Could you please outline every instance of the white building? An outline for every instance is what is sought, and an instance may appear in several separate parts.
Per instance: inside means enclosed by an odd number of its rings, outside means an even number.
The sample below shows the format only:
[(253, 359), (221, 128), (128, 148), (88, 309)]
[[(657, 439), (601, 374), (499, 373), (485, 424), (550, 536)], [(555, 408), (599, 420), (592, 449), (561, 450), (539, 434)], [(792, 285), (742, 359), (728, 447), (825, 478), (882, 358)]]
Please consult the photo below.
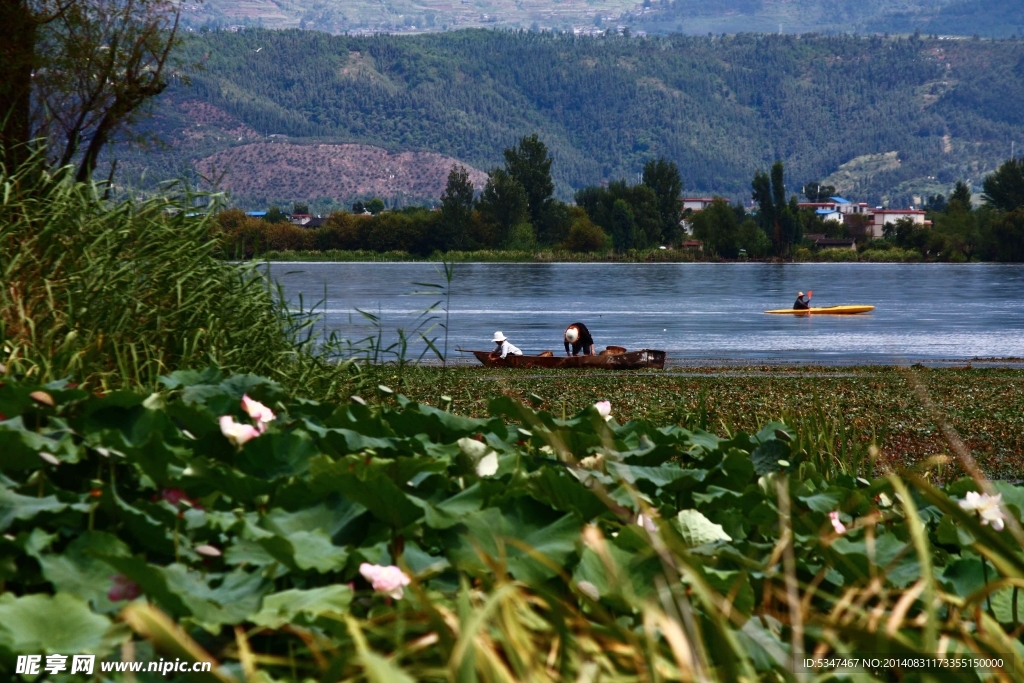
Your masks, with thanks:
[(879, 209), (871, 210), (871, 215), (872, 221), (870, 227), (870, 234), (872, 238), (882, 238), (884, 227), (888, 224), (893, 224), (902, 219), (909, 218), (915, 223), (924, 226), (930, 224), (925, 219), (926, 212), (922, 210), (906, 209)]
[(703, 210), (712, 204), (715, 198), (701, 197), (703, 198), (682, 198), (682, 205), (683, 211), (690, 210), (695, 211), (699, 211)]

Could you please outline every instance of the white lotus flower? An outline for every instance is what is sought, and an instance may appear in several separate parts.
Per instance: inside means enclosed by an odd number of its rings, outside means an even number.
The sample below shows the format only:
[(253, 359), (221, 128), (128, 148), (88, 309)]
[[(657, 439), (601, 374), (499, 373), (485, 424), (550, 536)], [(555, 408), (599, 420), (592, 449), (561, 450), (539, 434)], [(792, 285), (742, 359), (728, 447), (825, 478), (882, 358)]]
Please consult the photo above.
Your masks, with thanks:
[(1000, 507), (1001, 501), (1001, 494), (992, 496), (975, 492), (968, 492), (963, 500), (958, 503), (961, 508), (968, 511), (977, 511), (980, 517), (982, 525), (990, 525), (997, 531), (1001, 531), (1004, 527), (1004, 515)]
[(830, 520), (834, 529), (837, 534), (842, 534), (846, 533), (847, 529), (844, 524), (839, 520), (839, 511), (831, 511), (829, 515)]
[(401, 599), (404, 594), (403, 587), (411, 583), (409, 578), (398, 566), (388, 566), (372, 565), (368, 563), (362, 563), (359, 568), (360, 573), (371, 585), (376, 592), (383, 593), (394, 599)]
[(478, 476), (485, 477), (493, 476), (498, 471), (498, 459), (497, 455), (493, 450), (478, 461), (476, 469)]
[(263, 426), (277, 418), (272, 410), (263, 404), (250, 398), (245, 394), (241, 401), (241, 407), (251, 418), (259, 423), (260, 429), (262, 431)]
[(609, 421), (611, 418), (611, 406), (610, 401), (600, 401), (594, 404), (594, 406), (597, 410), (600, 416), (606, 420), (604, 421)]
[(237, 423), (231, 415), (221, 416), (219, 420), (221, 430), (225, 437), (237, 445), (241, 446), (248, 441), (259, 436), (260, 432), (256, 427), (246, 424)]

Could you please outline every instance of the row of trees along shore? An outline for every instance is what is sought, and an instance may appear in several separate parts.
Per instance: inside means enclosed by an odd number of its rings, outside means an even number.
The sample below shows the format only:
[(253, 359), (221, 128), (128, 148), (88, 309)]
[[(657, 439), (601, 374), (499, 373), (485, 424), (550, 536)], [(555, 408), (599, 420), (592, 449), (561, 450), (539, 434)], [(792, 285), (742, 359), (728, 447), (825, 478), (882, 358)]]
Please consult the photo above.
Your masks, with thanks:
[[(707, 252), (713, 256), (735, 259), (743, 249), (751, 256), (776, 255), (810, 259), (812, 244), (805, 236), (816, 234), (831, 238), (856, 238), (862, 258), (883, 260), (934, 260), (960, 262), (972, 260), (1017, 262), (1024, 261), (1024, 157), (1008, 160), (983, 181), (983, 204), (974, 207), (970, 187), (959, 181), (948, 197), (940, 194), (929, 197), (924, 207), (930, 226), (905, 218), (886, 224), (881, 239), (872, 239), (868, 227), (870, 219), (867, 215), (851, 215), (843, 222), (823, 220), (812, 208), (800, 207), (796, 196), (785, 197), (783, 164), (777, 161), (769, 173), (757, 172), (752, 183), (756, 211), (749, 215), (741, 205), (730, 205), (723, 198), (689, 218), (694, 237), (703, 240)], [(803, 191), (810, 202), (826, 201), (836, 190), (822, 185), (808, 185)], [(854, 259), (856, 255), (849, 251), (819, 254), (834, 259)]]
[(684, 238), (679, 200), (683, 185), (677, 165), (662, 158), (645, 163), (641, 183), (633, 186), (619, 180), (604, 187), (588, 187), (577, 192), (575, 207), (555, 198), (551, 169), (552, 160), (544, 143), (534, 134), (504, 151), (505, 166), (491, 170), (486, 184), (478, 194), (463, 166), (452, 167), (438, 210), (422, 207), (365, 214), (333, 212), (319, 228), (306, 229), (276, 220), (278, 212), (269, 220), (251, 218), (238, 209), (221, 212), (217, 219), (224, 232), (228, 251), (234, 255), (250, 257), (261, 251), (316, 250), (345, 250), (400, 251), (424, 257), (436, 251), (469, 251), (483, 249), (526, 251), (542, 248), (584, 252), (641, 249), (677, 242)]
[[(362, 211), (332, 213), (320, 227), (310, 229), (292, 225), (275, 206), (263, 220), (233, 209), (217, 215), (227, 254), (248, 258), (266, 252), (305, 251), (342, 251), (403, 252), (420, 257), (439, 252), (487, 250), (527, 251), (620, 252), (678, 245), (688, 238), (686, 227), (703, 245), (705, 258), (813, 258), (813, 244), (805, 236), (856, 237), (862, 253), (879, 259), (964, 261), (969, 260), (1024, 261), (1024, 158), (1009, 160), (984, 181), (984, 203), (978, 207), (972, 206), (970, 189), (960, 181), (948, 198), (940, 194), (928, 198), (930, 228), (906, 219), (887, 225), (882, 239), (871, 239), (866, 215), (851, 216), (845, 222), (825, 221), (810, 208), (800, 206), (796, 195), (786, 196), (783, 162), (777, 161), (768, 172), (757, 171), (752, 180), (753, 212), (720, 198), (703, 211), (684, 213), (681, 206), (682, 179), (677, 164), (662, 158), (646, 162), (640, 183), (632, 186), (623, 180), (577, 190), (573, 206), (555, 199), (551, 170), (552, 160), (544, 143), (534, 133), (504, 151), (505, 165), (492, 170), (479, 196), (464, 167), (452, 167), (438, 211), (422, 206), (387, 212), (378, 198)], [(832, 187), (808, 184), (803, 193), (813, 202), (835, 193)], [(853, 253), (832, 253), (830, 257), (857, 258)]]

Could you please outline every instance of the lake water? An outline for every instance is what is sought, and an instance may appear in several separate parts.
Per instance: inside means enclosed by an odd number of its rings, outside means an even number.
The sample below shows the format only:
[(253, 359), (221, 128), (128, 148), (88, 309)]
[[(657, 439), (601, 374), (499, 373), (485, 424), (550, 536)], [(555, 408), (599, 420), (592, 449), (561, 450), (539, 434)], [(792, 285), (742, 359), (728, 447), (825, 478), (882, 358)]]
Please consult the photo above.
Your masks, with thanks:
[[(527, 354), (549, 349), (562, 354), (562, 332), (568, 324), (581, 320), (592, 331), (598, 350), (607, 345), (667, 350), (670, 364), (734, 362), (901, 363), (994, 358), (1024, 358), (1024, 266), (979, 264), (502, 264), (456, 264), (451, 299), (449, 348), (492, 349), (491, 336), (498, 329)], [(383, 330), (393, 338), (396, 328), (413, 329), (417, 314), (439, 297), (414, 294), (418, 282), (443, 283), (439, 265), (427, 263), (274, 263), (270, 271), (293, 301), (302, 293), (306, 305), (326, 299), (326, 327), (353, 341), (372, 331), (356, 308), (380, 314)], [(765, 316), (764, 310), (791, 307), (798, 291), (814, 290), (813, 305), (868, 304), (876, 306), (874, 313), (852, 316)], [(473, 357), (451, 351), (450, 358)]]

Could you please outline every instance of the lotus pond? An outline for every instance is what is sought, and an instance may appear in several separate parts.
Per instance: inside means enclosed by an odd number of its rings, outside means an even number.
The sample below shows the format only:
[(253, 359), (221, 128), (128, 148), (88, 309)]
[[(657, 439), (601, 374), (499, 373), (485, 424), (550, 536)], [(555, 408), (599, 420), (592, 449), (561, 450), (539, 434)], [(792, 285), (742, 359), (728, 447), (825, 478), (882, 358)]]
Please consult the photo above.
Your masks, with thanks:
[[(483, 415), (492, 396), (507, 395), (523, 401), (543, 399), (542, 407), (557, 414), (573, 414), (598, 399), (611, 399), (622, 419), (644, 419), (656, 424), (699, 426), (720, 434), (755, 430), (767, 421), (779, 418), (816, 442), (817, 449), (856, 458), (871, 443), (877, 444), (881, 461), (891, 467), (915, 464), (937, 454), (953, 454), (942, 424), (948, 425), (962, 439), (989, 477), (1018, 481), (1024, 478), (1024, 370), (1009, 368), (935, 368), (792, 366), (746, 366), (719, 368), (700, 367), (630, 372), (584, 371), (531, 371), (458, 367), (444, 371), (434, 368), (373, 368), (364, 379), (367, 386), (400, 384), (405, 395), (439, 404), (442, 394), (452, 397), (452, 410), (468, 415)], [(941, 476), (958, 476), (955, 465)]]
[[(617, 399), (611, 392), (654, 381), (646, 375), (563, 378), (564, 386), (504, 378), (491, 393), (528, 392), (525, 402), (500, 394), (478, 407), (484, 373), (462, 374), (474, 418), (377, 388), (376, 406), (359, 397), (339, 404), (292, 397), (268, 379), (206, 372), (175, 372), (154, 392), (96, 394), (59, 383), (40, 386), (9, 380), (0, 390), (0, 672), (14, 680), (17, 655), (96, 654), (101, 662), (175, 659), (212, 663), (211, 673), (179, 679), (270, 683), (280, 681), (724, 681), (919, 680), (905, 666), (857, 666), (842, 675), (806, 670), (806, 658), (853, 659), (866, 655), (943, 661), (930, 680), (1021, 680), (1024, 603), (1023, 487), (976, 476), (935, 486), (938, 460), (897, 475), (852, 476), (798, 429), (777, 421), (721, 437), (699, 427), (655, 424), (639, 417), (643, 409), (670, 416), (681, 400), (656, 404), (653, 392)], [(551, 390), (609, 396), (576, 412)], [(410, 388), (452, 391), (427, 373), (400, 378)], [(698, 399), (679, 422), (709, 422)]]

